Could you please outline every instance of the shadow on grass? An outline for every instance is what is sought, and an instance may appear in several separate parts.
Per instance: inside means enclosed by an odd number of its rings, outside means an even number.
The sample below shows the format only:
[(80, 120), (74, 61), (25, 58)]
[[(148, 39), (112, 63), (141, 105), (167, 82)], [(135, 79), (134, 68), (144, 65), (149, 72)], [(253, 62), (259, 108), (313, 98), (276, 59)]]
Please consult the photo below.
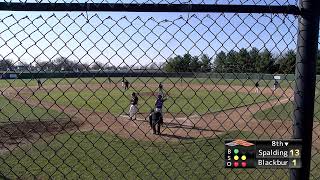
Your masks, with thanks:
[(159, 136), (163, 136), (166, 137), (179, 139), (186, 140), (192, 140), (197, 138), (194, 137), (186, 136), (182, 136), (171, 134), (167, 134), (163, 133)]
[(168, 128), (176, 128), (191, 129), (205, 131), (221, 132), (225, 132), (221, 130), (216, 130), (212, 129), (204, 128), (199, 127), (190, 125), (185, 125), (177, 123), (173, 123), (169, 122), (171, 123), (164, 123), (164, 125)]

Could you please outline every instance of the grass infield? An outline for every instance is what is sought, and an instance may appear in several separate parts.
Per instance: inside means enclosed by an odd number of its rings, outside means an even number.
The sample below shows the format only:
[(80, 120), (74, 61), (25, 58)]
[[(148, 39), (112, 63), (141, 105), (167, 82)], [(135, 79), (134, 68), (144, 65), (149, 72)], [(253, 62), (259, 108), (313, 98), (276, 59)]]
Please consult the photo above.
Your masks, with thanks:
[[(119, 115), (128, 112), (132, 92), (137, 92), (140, 94), (139, 99), (139, 113), (148, 113), (152, 107), (153, 109), (156, 98), (154, 95), (149, 95), (145, 96), (142, 94), (152, 94), (158, 90), (145, 87), (138, 90), (131, 88), (126, 91), (117, 88), (113, 89), (99, 89), (94, 91), (86, 90), (79, 92), (77, 92), (72, 89), (65, 91), (56, 90), (48, 93), (44, 92), (35, 93), (34, 98), (62, 105), (67, 105), (71, 104), (78, 108), (85, 108), (101, 112), (108, 112), (114, 115)], [(166, 92), (167, 96), (166, 97), (167, 99), (164, 104), (164, 113), (182, 113), (186, 115), (190, 115), (194, 113), (202, 114), (215, 112), (227, 109), (239, 107), (241, 106), (264, 101), (274, 98), (274, 96), (259, 95), (254, 93), (224, 92), (218, 91), (210, 91), (202, 89), (196, 91), (192, 89), (178, 89), (176, 86)]]
[(2, 97), (0, 95), (0, 110), (1, 108), (0, 115), (0, 125), (4, 123), (9, 123), (13, 122), (26, 121), (33, 120), (38, 121), (42, 121), (56, 119), (63, 118), (67, 117), (67, 115), (61, 112), (56, 111), (52, 110), (48, 110), (43, 108), (37, 107), (32, 107), (26, 104), (25, 104), (11, 100), (6, 99), (8, 98)]

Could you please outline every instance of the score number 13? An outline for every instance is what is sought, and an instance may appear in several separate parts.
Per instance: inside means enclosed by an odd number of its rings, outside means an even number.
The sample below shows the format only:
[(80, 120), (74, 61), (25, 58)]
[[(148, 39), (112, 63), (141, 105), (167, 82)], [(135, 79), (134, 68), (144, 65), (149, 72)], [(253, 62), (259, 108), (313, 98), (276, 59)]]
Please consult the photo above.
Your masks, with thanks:
[(291, 156), (294, 157), (299, 157), (300, 155), (300, 150), (298, 149), (291, 149), (290, 152)]

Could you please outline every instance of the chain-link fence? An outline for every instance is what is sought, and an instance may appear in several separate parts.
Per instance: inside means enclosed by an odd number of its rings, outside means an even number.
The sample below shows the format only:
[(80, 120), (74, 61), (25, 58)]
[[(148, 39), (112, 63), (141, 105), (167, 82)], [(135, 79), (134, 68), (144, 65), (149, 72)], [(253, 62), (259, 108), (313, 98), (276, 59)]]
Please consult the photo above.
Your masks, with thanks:
[[(320, 145), (318, 80), (316, 82), (312, 137), (311, 169), (306, 163), (310, 163), (308, 142), (311, 132), (309, 114), (313, 112), (305, 108), (313, 108), (312, 83), (316, 76), (311, 67), (319, 68), (320, 57), (318, 52), (316, 64), (302, 61), (315, 58), (317, 43), (310, 40), (318, 35), (319, 19), (315, 21), (316, 28), (310, 28), (308, 22), (318, 18), (305, 15), (311, 7), (298, 8), (297, 1), (213, 1), (159, 1), (133, 2), (57, 1), (1, 1), (0, 9), (18, 11), (11, 14), (7, 11), (0, 13), (0, 91), (0, 178), (9, 179), (195, 179), (289, 179), (291, 172), (287, 169), (225, 169), (224, 164), (224, 139), (281, 139), (300, 138), (304, 140), (303, 155), (305, 159), (302, 170), (292, 170), (291, 177), (303, 177), (300, 173), (310, 172), (310, 179), (319, 179)], [(298, 27), (298, 17), (307, 31), (307, 36)], [(68, 13), (64, 11), (86, 11)], [(40, 13), (26, 11), (46, 11)], [(301, 123), (304, 128), (299, 130)]]

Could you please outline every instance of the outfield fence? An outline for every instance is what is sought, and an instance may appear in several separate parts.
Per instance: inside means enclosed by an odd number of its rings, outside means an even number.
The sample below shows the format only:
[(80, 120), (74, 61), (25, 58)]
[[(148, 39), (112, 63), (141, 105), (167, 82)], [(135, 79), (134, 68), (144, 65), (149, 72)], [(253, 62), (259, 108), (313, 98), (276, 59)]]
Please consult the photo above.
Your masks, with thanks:
[[(94, 71), (76, 72), (72, 71), (62, 72), (41, 72), (37, 71), (33, 72), (32, 71), (20, 72), (3, 72), (0, 79), (28, 79), (41, 78), (45, 79), (46, 78), (61, 78), (94, 77), (167, 77), (194, 78), (231, 79), (252, 80), (257, 81), (262, 80), (274, 80), (274, 76), (280, 76), (280, 80), (294, 81), (295, 77), (294, 74), (276, 74), (242, 73), (210, 73), (188, 72), (165, 72), (160, 70), (126, 71), (120, 71), (114, 70), (112, 71)], [(320, 76), (317, 76), (317, 80), (320, 77)]]
[[(65, 1), (0, 0), (0, 171), (0, 178), (5, 179), (293, 179), (320, 179), (320, 108), (319, 95), (320, 84), (315, 72), (320, 65), (319, 34), (319, 15), (320, 3), (316, 0), (260, 1), (256, 0), (174, 1)], [(271, 167), (266, 169), (244, 168), (226, 168), (224, 146), (226, 139), (301, 139), (303, 143), (301, 151), (301, 167), (292, 169)], [(240, 166), (246, 166), (246, 160), (242, 157)]]

